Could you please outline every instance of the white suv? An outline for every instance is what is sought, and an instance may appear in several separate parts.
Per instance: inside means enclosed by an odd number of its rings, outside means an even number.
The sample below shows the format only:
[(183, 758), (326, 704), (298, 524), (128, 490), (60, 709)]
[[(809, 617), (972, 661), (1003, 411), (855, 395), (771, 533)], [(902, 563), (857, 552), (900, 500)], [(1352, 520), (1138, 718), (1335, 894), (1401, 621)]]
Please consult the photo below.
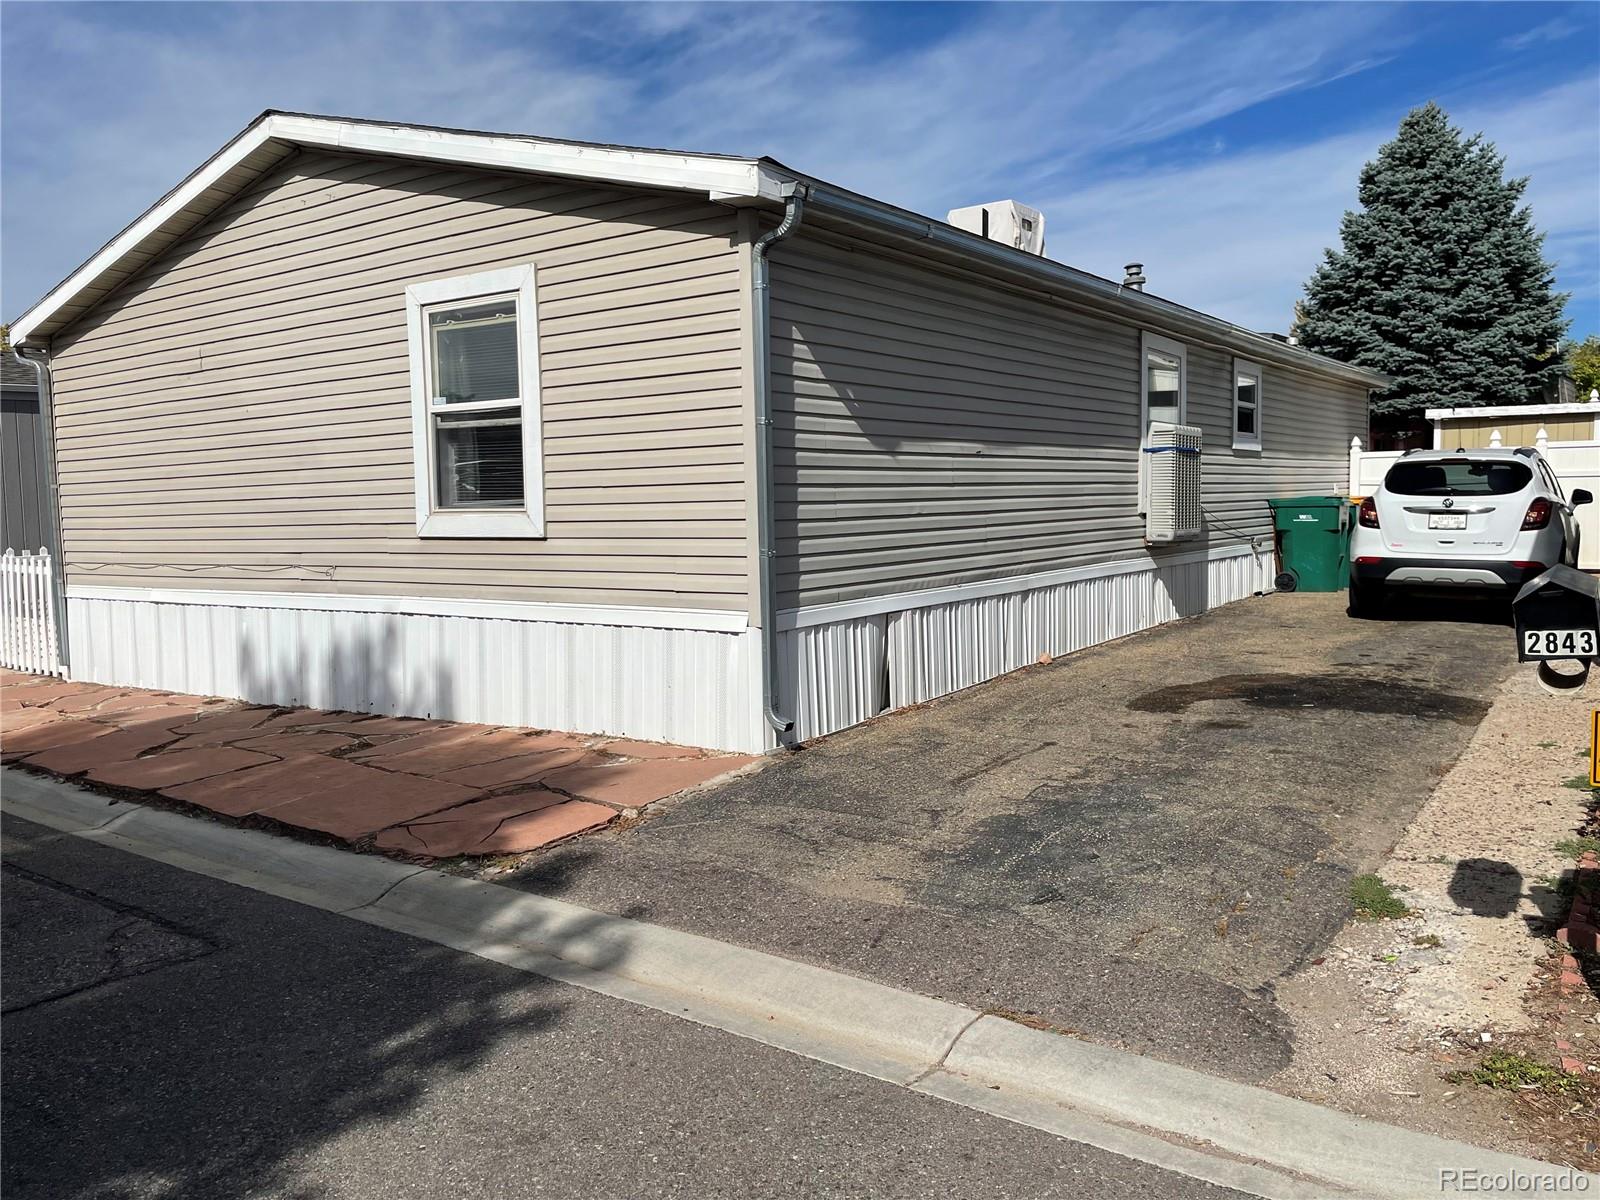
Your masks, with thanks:
[(1547, 462), (1533, 448), (1441, 451), (1412, 450), (1394, 463), (1376, 492), (1362, 501), (1351, 539), (1350, 607), (1356, 614), (1376, 611), (1390, 589), (1421, 587), (1514, 589), (1556, 563), (1577, 564), (1579, 532), (1573, 509), (1594, 499), (1590, 492), (1578, 488), (1568, 502)]

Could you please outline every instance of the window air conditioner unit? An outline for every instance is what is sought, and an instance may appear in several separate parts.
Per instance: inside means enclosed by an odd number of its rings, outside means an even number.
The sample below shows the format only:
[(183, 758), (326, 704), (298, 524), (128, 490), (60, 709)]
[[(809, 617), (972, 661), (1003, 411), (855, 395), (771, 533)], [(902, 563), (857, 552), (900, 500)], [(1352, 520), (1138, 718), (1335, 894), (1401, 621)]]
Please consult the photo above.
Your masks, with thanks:
[(1198, 538), (1202, 535), (1204, 519), (1202, 497), (1201, 466), (1202, 432), (1200, 428), (1163, 422), (1150, 422), (1148, 443), (1144, 450), (1147, 483), (1146, 540), (1154, 544), (1164, 544)]

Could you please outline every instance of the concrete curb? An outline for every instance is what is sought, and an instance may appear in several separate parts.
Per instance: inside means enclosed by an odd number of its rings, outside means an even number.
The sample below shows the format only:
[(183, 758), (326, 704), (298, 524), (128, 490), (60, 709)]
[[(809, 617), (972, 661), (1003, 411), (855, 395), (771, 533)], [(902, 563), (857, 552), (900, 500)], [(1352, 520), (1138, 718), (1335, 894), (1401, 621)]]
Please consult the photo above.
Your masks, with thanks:
[(370, 903), (402, 880), (425, 869), (373, 856), (355, 854), (145, 806), (116, 801), (60, 781), (8, 770), (3, 773), (3, 808), (27, 820), (192, 871), (319, 908), (341, 912)]
[[(1274, 1200), (1305, 1200), (1332, 1195), (1387, 1197), (1446, 1194), (1441, 1168), (1515, 1181), (1576, 1172), (1384, 1125), (1129, 1053), (1026, 1027), (967, 1008), (776, 956), (486, 883), (130, 804), (113, 803), (68, 784), (4, 771), (0, 807), (12, 815), (204, 875), (284, 897), (678, 1016), (1183, 1174)], [(1493, 1191), (1495, 1195), (1549, 1195), (1553, 1189), (1537, 1182)], [(1583, 1177), (1600, 1195), (1600, 1177)]]
[(1267, 1163), (1303, 1179), (1324, 1180), (1364, 1196), (1404, 1197), (1442, 1194), (1439, 1170), (1442, 1166), (1487, 1177), (1512, 1177), (1553, 1169), (1549, 1165), (1389, 1126), (1272, 1092), (1087, 1042), (1066, 1038), (986, 1015), (965, 1032), (946, 1058), (944, 1070), (1048, 1098), (1121, 1125), (1153, 1128), (1193, 1143), (1213, 1146), (1241, 1160)]
[(587, 976), (610, 976), (613, 982), (589, 982), (587, 986), (903, 1085), (925, 1073), (980, 1014), (975, 1010), (907, 993), (868, 981), (717, 941), (482, 882), (425, 871), (404, 880), (365, 910), (349, 915), (404, 932), (415, 932), (466, 951), (513, 964), (527, 953), (554, 959)]

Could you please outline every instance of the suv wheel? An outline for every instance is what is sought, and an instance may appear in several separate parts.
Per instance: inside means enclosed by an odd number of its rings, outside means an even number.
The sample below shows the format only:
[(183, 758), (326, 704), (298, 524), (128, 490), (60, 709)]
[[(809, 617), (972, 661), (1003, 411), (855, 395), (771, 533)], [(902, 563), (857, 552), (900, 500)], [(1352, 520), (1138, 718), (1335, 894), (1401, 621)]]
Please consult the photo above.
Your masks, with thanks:
[(1352, 578), (1349, 585), (1349, 599), (1348, 610), (1351, 615), (1357, 617), (1375, 617), (1383, 610), (1385, 596), (1385, 586), (1380, 583), (1359, 583)]

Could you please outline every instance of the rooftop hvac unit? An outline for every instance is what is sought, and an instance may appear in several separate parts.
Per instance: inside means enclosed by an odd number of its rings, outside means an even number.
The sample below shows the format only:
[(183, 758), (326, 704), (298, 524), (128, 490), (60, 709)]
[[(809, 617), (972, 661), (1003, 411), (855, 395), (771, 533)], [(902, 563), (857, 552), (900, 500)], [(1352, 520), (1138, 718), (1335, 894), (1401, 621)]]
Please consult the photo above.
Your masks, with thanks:
[(1004, 200), (948, 211), (948, 223), (961, 229), (1035, 255), (1044, 255), (1044, 219), (1042, 212), (1012, 200)]
[(1202, 432), (1200, 428), (1163, 422), (1150, 422), (1148, 443), (1144, 449), (1147, 485), (1146, 541), (1159, 544), (1195, 539), (1202, 535), (1204, 518), (1202, 496), (1201, 461)]

